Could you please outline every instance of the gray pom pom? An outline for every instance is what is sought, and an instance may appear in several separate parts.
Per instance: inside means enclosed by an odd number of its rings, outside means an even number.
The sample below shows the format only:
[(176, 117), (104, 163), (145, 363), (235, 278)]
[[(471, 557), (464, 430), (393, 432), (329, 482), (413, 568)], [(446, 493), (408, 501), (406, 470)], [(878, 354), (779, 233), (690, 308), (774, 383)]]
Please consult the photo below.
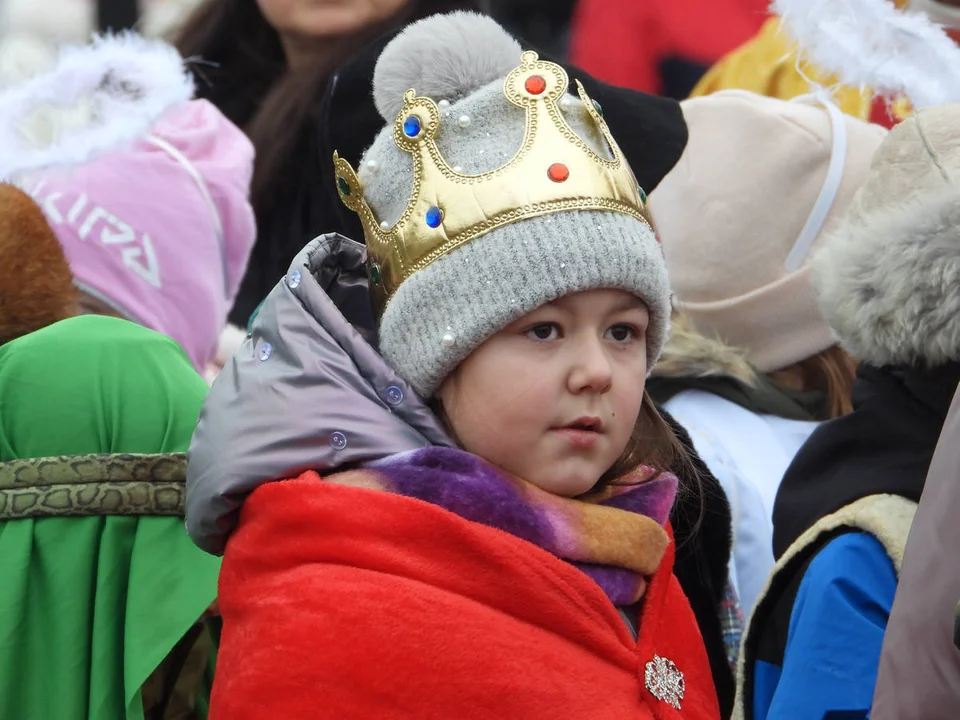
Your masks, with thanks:
[(386, 46), (379, 58), (374, 73), (373, 94), (376, 107), (387, 122), (393, 122), (402, 106), (404, 93), (412, 88), (421, 96), (426, 96), (438, 101), (444, 99), (452, 103), (503, 76), (519, 64), (522, 50), (518, 42), (491, 18), (476, 13), (460, 11), (426, 18), (410, 25)]

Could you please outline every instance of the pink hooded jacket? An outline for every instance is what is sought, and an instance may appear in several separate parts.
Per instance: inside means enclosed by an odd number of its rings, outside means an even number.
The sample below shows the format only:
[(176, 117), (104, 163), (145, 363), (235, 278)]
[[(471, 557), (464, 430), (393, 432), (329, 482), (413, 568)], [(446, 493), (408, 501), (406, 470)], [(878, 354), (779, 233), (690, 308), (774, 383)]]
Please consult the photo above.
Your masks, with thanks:
[(248, 199), (255, 150), (245, 135), (206, 100), (196, 100), (168, 111), (145, 137), (128, 149), (111, 153), (79, 167), (43, 171), (32, 175), (26, 186), (41, 206), (63, 246), (78, 288), (108, 304), (122, 316), (176, 339), (199, 372), (217, 355), (218, 341), (243, 276), (256, 235), (254, 215)]

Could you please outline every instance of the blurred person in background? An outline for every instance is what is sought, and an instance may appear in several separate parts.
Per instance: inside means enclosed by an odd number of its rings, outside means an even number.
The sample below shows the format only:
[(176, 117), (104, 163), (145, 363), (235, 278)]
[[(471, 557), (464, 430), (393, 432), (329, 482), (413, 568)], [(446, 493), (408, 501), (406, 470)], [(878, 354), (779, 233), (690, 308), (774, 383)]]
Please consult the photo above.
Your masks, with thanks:
[[(35, 130), (35, 110), (46, 110), (48, 135), (41, 144), (8, 132), (0, 148), (0, 176), (12, 177), (37, 200), (62, 246), (74, 278), (82, 312), (120, 316), (170, 336), (182, 346), (199, 373), (224, 361), (220, 340), (255, 237), (254, 216), (247, 197), (253, 164), (253, 147), (245, 135), (206, 100), (191, 100), (194, 85), (178, 53), (165, 42), (128, 35), (97, 39), (92, 45), (71, 47), (51, 71), (0, 93), (0, 125)], [(65, 117), (49, 98), (62, 98), (68, 109)], [(243, 331), (225, 333), (239, 345)]]
[[(191, 720), (204, 710), (210, 685), (205, 669), (214, 645), (202, 617), (215, 601), (220, 561), (195, 548), (184, 530), (183, 509), (187, 449), (207, 388), (175, 341), (122, 319), (87, 316), (65, 319), (0, 345), (0, 575), (0, 610), (5, 620), (0, 630), (0, 717), (141, 720)], [(44, 304), (36, 285), (23, 288), (23, 301)], [(0, 301), (8, 298), (10, 285), (0, 286)]]
[[(891, 130), (874, 154), (868, 175), (834, 228), (827, 232), (811, 259), (811, 282), (822, 312), (849, 354), (859, 359), (852, 397), (853, 411), (818, 427), (794, 458), (781, 483), (774, 506), (774, 569), (750, 620), (743, 642), (737, 704), (739, 716), (749, 720), (789, 717), (830, 718), (872, 717), (881, 652), (904, 561), (904, 553), (934, 454), (960, 378), (958, 212), (960, 201), (955, 180), (960, 169), (960, 72), (960, 48), (927, 16), (906, 14), (883, 0), (837, 3), (826, 0), (778, 0), (785, 27), (798, 40), (800, 56), (833, 71), (848, 83), (907, 98), (916, 111)], [(893, 674), (894, 691), (905, 704), (921, 687), (912, 676)], [(953, 717), (956, 711), (938, 714), (934, 695), (922, 718)], [(913, 635), (899, 633), (911, 645), (929, 638), (930, 626)], [(928, 588), (941, 598), (945, 585), (940, 578)], [(931, 678), (919, 661), (909, 672)]]
[(506, 29), (516, 36), (521, 37), (542, 50), (557, 58), (568, 58), (571, 24), (577, 0), (490, 0), (489, 4), (490, 12)]
[(861, 359), (852, 393), (853, 412), (817, 428), (794, 458), (782, 481), (774, 506), (774, 572), (752, 616), (742, 646), (742, 692), (737, 694), (746, 718), (823, 717), (842, 711), (866, 718), (873, 699), (885, 630), (896, 592), (905, 545), (941, 431), (960, 378), (960, 269), (958, 215), (960, 196), (952, 179), (960, 169), (960, 104), (922, 108), (892, 130), (876, 152), (868, 176), (835, 229), (825, 238), (812, 260), (812, 281), (825, 316), (851, 354)]
[(175, 30), (200, 0), (41, 0), (0, 0), (0, 87), (26, 79), (53, 66), (60, 46), (88, 42), (93, 33), (134, 29), (147, 37), (161, 37)]
[[(702, 96), (722, 89), (739, 88), (776, 98), (787, 99), (811, 92), (811, 83), (831, 88), (834, 99), (843, 112), (889, 128), (910, 115), (910, 104), (904, 99), (891, 102), (867, 87), (853, 86), (838, 86), (835, 78), (812, 63), (799, 60), (795, 43), (788, 32), (783, 31), (780, 18), (775, 16), (768, 19), (756, 35), (714, 65), (704, 76), (693, 90), (691, 96)], [(960, 0), (889, 0), (898, 8), (912, 12), (924, 13), (934, 22), (941, 26), (953, 40), (960, 41)], [(861, 21), (869, 26), (872, 21), (865, 18)]]
[(574, 17), (571, 42), (571, 61), (603, 80), (618, 85), (680, 99), (686, 98), (696, 83), (712, 64), (755, 34), (767, 16), (768, 0), (625, 0), (579, 0)]
[[(357, 218), (343, 208), (334, 185), (333, 152), (356, 164), (384, 124), (372, 100), (372, 80), (377, 57), (389, 41), (408, 23), (433, 14), (463, 9), (485, 12), (492, 8), (486, 0), (380, 0), (370, 3), (317, 3), (300, 0), (206, 0), (188, 21), (177, 43), (183, 57), (193, 58), (199, 96), (208, 99), (248, 134), (257, 151), (250, 197), (257, 217), (258, 238), (230, 318), (233, 324), (244, 328), (260, 303), (286, 271), (292, 258), (309, 240), (322, 233), (336, 231), (355, 239), (363, 235)], [(683, 149), (680, 136), (655, 140), (633, 127), (636, 107), (648, 107), (648, 98), (597, 81), (580, 70), (567, 66), (568, 73), (582, 80), (589, 94), (605, 108), (607, 124), (625, 140), (621, 143), (628, 158), (649, 167), (652, 152), (662, 159)], [(353, 324), (372, 329), (373, 319), (363, 300), (341, 308)], [(657, 103), (658, 117), (667, 120), (680, 113), (675, 104)], [(648, 177), (637, 177), (643, 187), (652, 187), (661, 176), (659, 165)], [(524, 47), (538, 50), (522, 39)]]
[(960, 394), (956, 394), (950, 407), (929, 470), (905, 548), (897, 590), (884, 636), (871, 716), (872, 720), (945, 720), (955, 717), (960, 701), (960, 654), (957, 647), (956, 621), (960, 591), (960, 567), (955, 558), (960, 542), (960, 482)]
[(240, 283), (255, 236), (254, 218), (247, 197), (254, 153), (248, 139), (208, 101), (193, 101), (167, 111), (145, 136), (128, 149), (115, 151), (79, 166), (46, 168), (23, 178), (24, 186), (41, 204), (64, 249), (81, 296), (81, 306), (84, 312), (122, 317), (170, 336), (182, 346), (199, 373), (222, 366), (245, 334), (226, 325), (228, 313)]
[(810, 96), (787, 102), (735, 90), (682, 102), (690, 138), (682, 158), (650, 197), (650, 208), (659, 231), (674, 292), (675, 321), (667, 348), (650, 381), (650, 393), (689, 431), (698, 452), (726, 490), (734, 520), (734, 562), (731, 571), (745, 615), (749, 615), (775, 562), (772, 551), (774, 499), (784, 474), (799, 449), (821, 422), (848, 413), (856, 363), (842, 349), (816, 302), (810, 281), (809, 254), (833, 228), (866, 178), (872, 157), (886, 133), (883, 128), (852, 118)]
[[(315, 2), (304, 0), (205, 0), (187, 21), (176, 43), (184, 57), (197, 58), (198, 95), (214, 103), (230, 120), (245, 130), (257, 151), (250, 197), (257, 218), (258, 238), (230, 318), (232, 323), (243, 328), (261, 301), (284, 274), (295, 254), (313, 237), (332, 228), (327, 206), (337, 199), (324, 200), (332, 180), (332, 151), (321, 150), (323, 136), (335, 129), (359, 136), (358, 157), (382, 125), (381, 119), (374, 128), (345, 113), (331, 121), (324, 95), (337, 89), (339, 68), (361, 49), (411, 21), (439, 12), (475, 7), (473, 0), (373, 0), (369, 2)], [(375, 115), (368, 85), (358, 104), (369, 103), (371, 113)], [(330, 122), (346, 124), (330, 128)]]

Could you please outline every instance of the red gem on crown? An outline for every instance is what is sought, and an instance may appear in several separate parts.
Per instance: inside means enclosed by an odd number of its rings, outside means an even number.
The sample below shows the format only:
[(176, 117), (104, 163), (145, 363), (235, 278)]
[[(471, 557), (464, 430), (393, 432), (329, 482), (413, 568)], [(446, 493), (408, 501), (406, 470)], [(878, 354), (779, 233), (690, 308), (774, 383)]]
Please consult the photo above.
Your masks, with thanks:
[(566, 181), (569, 177), (570, 173), (569, 169), (564, 163), (554, 163), (549, 167), (547, 172), (549, 179), (558, 183)]
[(539, 75), (532, 75), (526, 79), (524, 87), (525, 87), (526, 91), (532, 95), (540, 95), (546, 90), (546, 82), (545, 78)]

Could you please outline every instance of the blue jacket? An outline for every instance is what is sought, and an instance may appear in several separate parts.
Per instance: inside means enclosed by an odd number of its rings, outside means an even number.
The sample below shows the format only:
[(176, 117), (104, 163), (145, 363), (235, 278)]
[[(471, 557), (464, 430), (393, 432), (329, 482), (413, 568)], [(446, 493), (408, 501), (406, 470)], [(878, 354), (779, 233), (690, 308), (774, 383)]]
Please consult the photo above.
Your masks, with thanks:
[[(950, 402), (960, 380), (960, 362), (929, 370), (860, 364), (853, 393), (854, 412), (820, 425), (798, 452), (784, 476), (774, 506), (774, 551), (778, 567), (750, 622), (743, 645), (744, 670), (741, 709), (746, 720), (837, 720), (868, 717), (877, 676), (882, 639), (896, 590), (897, 576), (893, 557), (900, 554)], [(864, 518), (872, 506), (874, 534), (868, 534)], [(895, 517), (904, 507), (911, 507), (907, 517)], [(892, 544), (892, 535), (903, 539)]]
[(849, 532), (831, 540), (816, 553), (804, 572), (790, 613), (782, 665), (760, 657), (755, 661), (752, 705), (754, 720), (867, 718), (874, 691), (882, 641), (897, 585), (897, 575), (893, 564), (880, 542), (867, 533)]

